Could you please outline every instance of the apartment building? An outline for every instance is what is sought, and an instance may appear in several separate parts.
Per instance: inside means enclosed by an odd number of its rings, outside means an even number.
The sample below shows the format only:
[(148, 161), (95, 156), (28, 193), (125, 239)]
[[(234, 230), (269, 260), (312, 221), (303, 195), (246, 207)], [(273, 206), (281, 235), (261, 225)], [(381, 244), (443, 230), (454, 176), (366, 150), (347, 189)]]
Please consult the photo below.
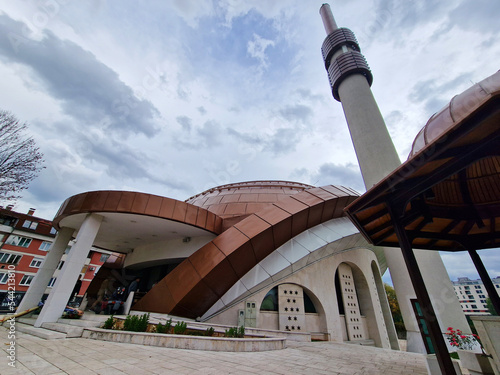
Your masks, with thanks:
[[(457, 281), (452, 281), (456, 295), (459, 299), (462, 309), (466, 315), (489, 315), (489, 313), (486, 302), (488, 295), (482, 281), (480, 279), (472, 280), (467, 277), (459, 277)], [(500, 291), (500, 275), (491, 279), (497, 291)]]
[[(0, 208), (0, 312), (12, 312), (22, 299), (29, 287), (49, 250), (57, 232), (51, 221), (33, 216), (36, 210), (30, 209), (27, 214), (12, 211), (12, 205), (5, 208)], [(80, 272), (82, 281), (82, 285), (77, 295), (76, 301), (81, 301), (90, 283), (101, 266), (109, 256), (110, 252), (91, 248), (86, 261)], [(64, 266), (66, 255), (63, 256), (47, 286), (43, 300), (47, 296), (57, 279), (58, 274)], [(71, 250), (72, 242), (70, 242), (66, 250), (66, 254)]]

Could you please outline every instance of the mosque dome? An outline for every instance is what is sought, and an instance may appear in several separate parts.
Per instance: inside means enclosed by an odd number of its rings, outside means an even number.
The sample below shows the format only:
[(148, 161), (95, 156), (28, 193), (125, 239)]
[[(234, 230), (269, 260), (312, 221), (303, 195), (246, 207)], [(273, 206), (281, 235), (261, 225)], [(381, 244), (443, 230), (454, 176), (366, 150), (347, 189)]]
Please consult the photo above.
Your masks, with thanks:
[(212, 188), (194, 196), (186, 200), (185, 202), (204, 208), (220, 217), (226, 221), (238, 221), (251, 214), (259, 211), (268, 205), (276, 202), (286, 197), (303, 191), (314, 186), (301, 183), (285, 181), (249, 181), (224, 185)]

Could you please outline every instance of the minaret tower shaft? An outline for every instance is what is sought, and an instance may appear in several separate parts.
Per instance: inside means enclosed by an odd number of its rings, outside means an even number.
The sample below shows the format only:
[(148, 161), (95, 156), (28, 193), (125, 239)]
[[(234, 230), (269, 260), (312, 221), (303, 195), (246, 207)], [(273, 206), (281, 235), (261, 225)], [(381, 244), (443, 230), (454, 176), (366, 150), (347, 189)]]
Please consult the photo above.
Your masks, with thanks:
[[(338, 28), (328, 4), (322, 4), (320, 12), (327, 35), (322, 47), (322, 52), (334, 99), (341, 102), (366, 188), (370, 188), (400, 166), (400, 161), (379, 109), (370, 88), (373, 80), (372, 74), (364, 57), (354, 34), (347, 28)], [(425, 285), (432, 301), (439, 302), (435, 312), (441, 328), (452, 326), (466, 333), (471, 333), (439, 253), (430, 251), (414, 250)], [(414, 313), (411, 300), (415, 300), (415, 292), (401, 251), (391, 248), (384, 248), (384, 253), (398, 299), (407, 331), (408, 351), (425, 353), (426, 351)]]
[(361, 53), (359, 45), (353, 32), (345, 28), (338, 28), (332, 14), (328, 4), (323, 4), (320, 11), (327, 35), (322, 47), (322, 52), (332, 89), (332, 93), (335, 99), (341, 102), (348, 125), (352, 140), (363, 177), (366, 189), (369, 189), (401, 164), (395, 148), (377, 104), (370, 88), (373, 80), (373, 76), (365, 59)]

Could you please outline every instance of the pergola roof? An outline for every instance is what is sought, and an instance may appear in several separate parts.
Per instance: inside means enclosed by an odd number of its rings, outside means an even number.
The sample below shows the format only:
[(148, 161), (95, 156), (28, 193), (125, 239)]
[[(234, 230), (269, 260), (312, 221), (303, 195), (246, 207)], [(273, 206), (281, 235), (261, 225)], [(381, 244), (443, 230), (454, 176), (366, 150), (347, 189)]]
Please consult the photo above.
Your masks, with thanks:
[(452, 251), (473, 250), (500, 247), (500, 71), (455, 97), (442, 111), (432, 117), (416, 138), (409, 159), (392, 173), (347, 207), (346, 211), (354, 223), (369, 242), (381, 246), (400, 247), (395, 231), (393, 220), (399, 220), (409, 236), (412, 247), (422, 249)]

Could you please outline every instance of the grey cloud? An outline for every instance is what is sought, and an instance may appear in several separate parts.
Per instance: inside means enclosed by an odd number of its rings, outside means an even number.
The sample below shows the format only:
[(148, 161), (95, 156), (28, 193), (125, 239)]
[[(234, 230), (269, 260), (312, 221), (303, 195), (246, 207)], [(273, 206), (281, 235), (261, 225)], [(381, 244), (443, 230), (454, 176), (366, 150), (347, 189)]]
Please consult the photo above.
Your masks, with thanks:
[(263, 140), (260, 136), (256, 134), (244, 133), (238, 131), (232, 128), (227, 128), (227, 133), (230, 135), (247, 144), (255, 146), (260, 146), (264, 144)]
[(298, 121), (305, 122), (312, 116), (313, 112), (311, 108), (304, 105), (298, 104), (291, 106), (287, 106), (279, 110), (282, 117), (289, 121)]
[(311, 90), (302, 88), (296, 90), (298, 94), (299, 94), (301, 98), (310, 100), (314, 101), (318, 101), (322, 102), (324, 98), (324, 96), (323, 95), (315, 94), (312, 93)]
[(177, 118), (176, 116), (176, 121), (180, 124), (185, 131), (190, 132), (192, 127), (192, 119), (186, 116), (178, 116)]
[(197, 106), (197, 110), (198, 110), (200, 114), (204, 115), (208, 112), (206, 110), (203, 106), (199, 106), (198, 108)]
[(193, 150), (205, 148), (212, 148), (221, 145), (222, 141), (221, 142), (223, 131), (222, 127), (218, 123), (213, 120), (209, 120), (204, 123), (202, 127), (195, 127), (194, 129), (193, 136), (185, 137), (185, 135), (179, 136), (173, 138), (173, 144), (175, 148), (182, 149), (189, 149)]
[(301, 136), (300, 129), (292, 128), (279, 128), (271, 135), (267, 137), (261, 135), (249, 133), (243, 133), (231, 128), (227, 128), (227, 133), (243, 144), (246, 144), (252, 148), (272, 153), (273, 155), (286, 154), (294, 151), (296, 143), (297, 144)]
[(222, 129), (218, 123), (212, 120), (204, 122), (203, 127), (197, 129), (197, 134), (202, 138), (202, 142), (206, 147), (210, 148), (217, 145), (220, 145), (220, 134)]
[[(441, 19), (443, 12), (449, 7), (449, 3), (438, 0), (412, 1), (403, 2), (395, 0), (378, 0), (374, 20), (374, 24), (381, 26), (390, 24), (398, 29), (399, 33), (404, 29), (412, 29), (419, 24), (431, 22), (437, 19)], [(368, 28), (375, 31), (383, 27)], [(405, 35), (398, 33), (401, 36)]]
[(126, 136), (132, 133), (142, 133), (151, 138), (157, 131), (154, 121), (159, 112), (149, 101), (137, 99), (131, 88), (121, 81), (117, 73), (96, 59), (94, 55), (72, 42), (60, 39), (49, 31), (45, 31), (41, 40), (36, 41), (25, 38), (23, 34), (27, 28), (22, 22), (14, 21), (6, 15), (0, 15), (0, 58), (11, 63), (17, 63), (30, 67), (35, 77), (44, 86), (48, 93), (59, 100), (65, 113), (80, 122), (85, 126), (94, 126), (98, 124), (108, 129)]
[(314, 181), (316, 186), (320, 186), (332, 184), (333, 185), (340, 185), (349, 187), (359, 192), (365, 191), (365, 189), (361, 174), (358, 167), (352, 164), (342, 165), (331, 163), (326, 163), (321, 166), (317, 174), (313, 176), (311, 180)]
[(265, 140), (264, 151), (269, 151), (276, 155), (281, 154), (285, 154), (295, 150), (295, 146), (298, 142), (300, 137), (300, 133), (296, 129), (290, 128), (281, 128), (276, 130), (276, 131), (269, 140)]
[(79, 146), (79, 153), (84, 157), (106, 166), (108, 175), (117, 179), (122, 180), (131, 179), (131, 180), (143, 178), (175, 189), (189, 189), (188, 185), (176, 181), (171, 178), (165, 178), (151, 173), (144, 167), (150, 165), (154, 165), (154, 161), (144, 154), (127, 146), (127, 145), (111, 139), (92, 139), (90, 136), (82, 134)]
[(452, 95), (460, 93), (460, 86), (466, 82), (472, 84), (470, 80), (472, 73), (465, 73), (452, 80), (441, 84), (437, 83), (436, 78), (418, 82), (413, 86), (408, 97), (412, 101), (418, 103), (424, 103), (427, 112), (433, 113), (441, 109), (449, 100), (450, 94)]
[(485, 0), (481, 0), (469, 1), (465, 0), (449, 14), (450, 23), (460, 28), (477, 32), (498, 34), (499, 32), (498, 24), (500, 17), (500, 5), (497, 1)]

